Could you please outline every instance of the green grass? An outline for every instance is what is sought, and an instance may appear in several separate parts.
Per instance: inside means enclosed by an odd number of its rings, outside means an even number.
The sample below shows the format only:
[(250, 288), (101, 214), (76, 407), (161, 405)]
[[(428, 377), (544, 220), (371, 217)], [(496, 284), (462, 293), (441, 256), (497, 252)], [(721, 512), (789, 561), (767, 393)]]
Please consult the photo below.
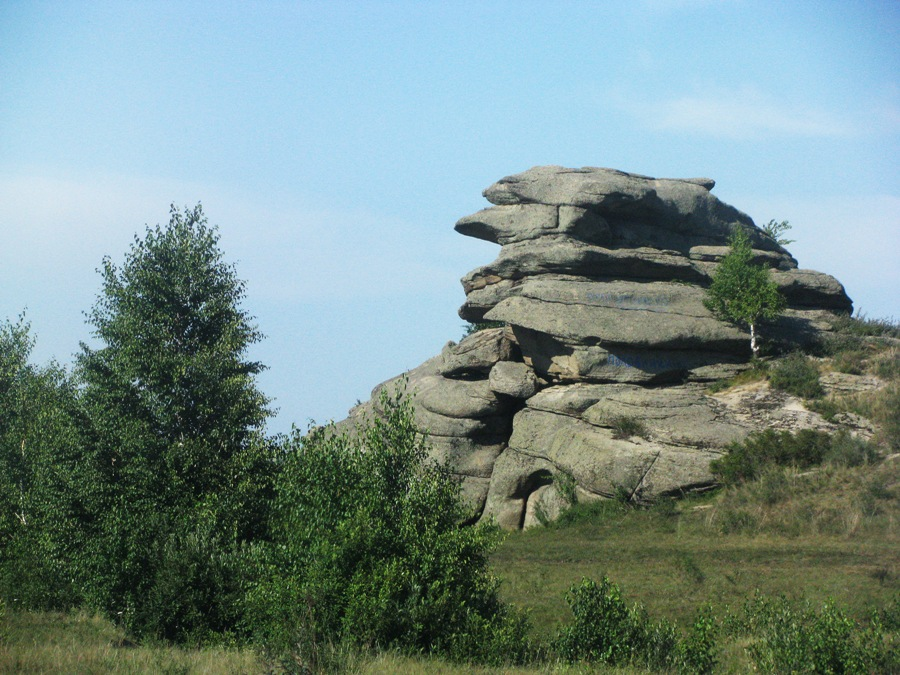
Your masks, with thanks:
[[(535, 635), (549, 640), (571, 616), (562, 595), (583, 577), (599, 580), (606, 574), (620, 586), (628, 601), (644, 604), (652, 618), (677, 622), (684, 630), (701, 607), (710, 602), (719, 621), (751, 600), (757, 592), (773, 599), (783, 595), (795, 603), (820, 607), (831, 599), (847, 610), (849, 616), (865, 625), (874, 609), (887, 609), (900, 595), (900, 568), (895, 551), (900, 550), (900, 462), (891, 461), (872, 466), (826, 466), (805, 472), (776, 466), (757, 480), (678, 501), (664, 501), (645, 509), (632, 507), (610, 500), (575, 506), (556, 526), (512, 533), (493, 557), (494, 565), (504, 578), (503, 593), (506, 600), (530, 609)], [(755, 642), (745, 636), (721, 635), (718, 646), (719, 672), (740, 673), (753, 669), (747, 648)]]
[[(779, 467), (755, 480), (703, 495), (639, 507), (612, 500), (576, 505), (559, 524), (510, 534), (493, 556), (491, 564), (504, 581), (501, 589), (505, 599), (530, 610), (535, 637), (548, 641), (571, 616), (565, 601), (566, 590), (586, 576), (599, 581), (606, 574), (621, 587), (627, 602), (642, 602), (654, 620), (669, 619), (685, 630), (701, 606), (710, 602), (719, 621), (754, 597), (756, 590), (773, 599), (783, 594), (793, 601), (807, 600), (818, 608), (831, 597), (856, 620), (865, 621), (873, 609), (888, 608), (900, 594), (900, 567), (895, 552), (900, 549), (900, 462), (853, 467), (827, 466), (804, 472)], [(195, 650), (130, 644), (123, 632), (106, 621), (86, 614), (23, 613), (12, 611), (7, 614), (6, 640), (0, 644), (0, 673), (261, 673), (293, 671), (268, 662), (250, 650), (224, 649)], [(553, 661), (520, 668), (485, 668), (451, 664), (422, 656), (387, 654), (375, 656), (343, 655), (339, 671), (359, 673), (637, 673), (641, 670), (566, 666)], [(748, 673), (752, 665), (746, 647), (755, 643), (751, 638), (723, 634), (718, 644), (719, 673)]]
[[(162, 645), (138, 646), (129, 642), (122, 631), (105, 619), (82, 612), (11, 612), (6, 617), (8, 633), (5, 640), (0, 640), (0, 673), (36, 673), (160, 675), (269, 675), (304, 672), (293, 664), (269, 662), (251, 650), (212, 648), (192, 650)], [(627, 674), (645, 672), (637, 669), (594, 668), (550, 662), (528, 667), (489, 668), (468, 664), (454, 664), (423, 656), (402, 655), (388, 652), (373, 656), (344, 653), (334, 660), (339, 664), (332, 672), (365, 675), (417, 675), (423, 673), (446, 675), (501, 675), (609, 673)]]
[(253, 651), (221, 648), (187, 649), (158, 645), (136, 645), (128, 640), (123, 631), (105, 619), (82, 612), (65, 613), (53, 612), (8, 612), (6, 619), (6, 637), (0, 644), (0, 673), (40, 673), (189, 674), (245, 674), (269, 672), (261, 657)]

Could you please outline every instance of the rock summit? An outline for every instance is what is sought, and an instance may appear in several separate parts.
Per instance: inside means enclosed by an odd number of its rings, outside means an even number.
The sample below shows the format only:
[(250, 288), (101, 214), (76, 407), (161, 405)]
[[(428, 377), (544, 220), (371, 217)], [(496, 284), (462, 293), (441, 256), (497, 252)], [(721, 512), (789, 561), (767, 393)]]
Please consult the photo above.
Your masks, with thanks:
[[(748, 333), (713, 316), (703, 303), (706, 289), (735, 229), (748, 233), (758, 263), (767, 266), (788, 301), (788, 310), (764, 330), (766, 339), (798, 348), (820, 339), (838, 315), (852, 312), (852, 304), (838, 280), (819, 272), (798, 269), (796, 260), (745, 214), (710, 194), (715, 182), (708, 178), (660, 179), (609, 169), (542, 166), (501, 179), (482, 193), (492, 206), (457, 221), (455, 228), (459, 233), (500, 244), (499, 257), (461, 278), (466, 297), (458, 315), (471, 323), (494, 322), (497, 327), (477, 331), (406, 374), (420, 430), (429, 435), (435, 457), (450, 463), (461, 479), (474, 519), (494, 519), (505, 528), (520, 528), (553, 518), (571, 502), (625, 495), (635, 500), (712, 486), (709, 462), (756, 428), (746, 416), (735, 415), (726, 403), (706, 393), (707, 383), (744, 369), (750, 357)], [(338, 427), (350, 431), (363, 416), (377, 413), (378, 390), (396, 384), (397, 378), (377, 386), (370, 401), (355, 407)]]

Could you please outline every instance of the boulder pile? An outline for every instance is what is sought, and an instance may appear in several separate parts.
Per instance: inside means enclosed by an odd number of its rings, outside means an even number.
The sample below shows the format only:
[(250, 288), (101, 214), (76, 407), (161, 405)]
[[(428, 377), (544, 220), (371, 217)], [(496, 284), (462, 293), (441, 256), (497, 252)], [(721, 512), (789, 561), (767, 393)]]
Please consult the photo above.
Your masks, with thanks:
[[(462, 277), (466, 298), (458, 314), (470, 323), (495, 322), (496, 327), (477, 331), (405, 375), (414, 398), (417, 427), (429, 436), (436, 458), (449, 461), (461, 477), (474, 519), (492, 518), (505, 528), (522, 528), (554, 517), (571, 502), (618, 496), (637, 500), (707, 487), (714, 482), (708, 465), (732, 441), (745, 437), (754, 427), (706, 391), (706, 384), (744, 369), (750, 356), (748, 333), (715, 317), (704, 306), (705, 291), (735, 229), (748, 234), (758, 263), (766, 265), (787, 299), (789, 309), (764, 331), (768, 340), (801, 346), (829, 331), (836, 316), (853, 311), (842, 285), (830, 275), (798, 269), (796, 260), (742, 212), (712, 196), (712, 179), (659, 179), (602, 168), (569, 169), (547, 165), (501, 179), (482, 193), (494, 205), (456, 222), (457, 232), (501, 245), (498, 259)], [(339, 426), (351, 430), (362, 416), (376, 413), (379, 389), (396, 385), (396, 379), (377, 386), (371, 401), (356, 407)]]

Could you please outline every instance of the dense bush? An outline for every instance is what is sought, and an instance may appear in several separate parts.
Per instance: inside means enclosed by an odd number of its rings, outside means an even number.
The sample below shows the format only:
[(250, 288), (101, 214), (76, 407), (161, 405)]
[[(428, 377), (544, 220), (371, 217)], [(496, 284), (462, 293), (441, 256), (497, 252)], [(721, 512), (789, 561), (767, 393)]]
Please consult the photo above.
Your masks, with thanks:
[(824, 393), (819, 380), (819, 370), (813, 361), (801, 353), (794, 353), (789, 355), (775, 365), (770, 371), (769, 380), (773, 388), (804, 398), (819, 398)]
[(286, 459), (277, 488), (273, 528), (274, 544), (256, 548), (259, 579), (250, 592), (251, 619), (257, 638), (278, 652), (293, 651), (300, 662), (310, 663), (326, 644), (348, 644), (355, 648), (389, 648), (403, 651), (437, 653), (456, 659), (495, 662), (522, 660), (527, 649), (525, 620), (499, 601), (496, 580), (489, 574), (487, 555), (498, 541), (498, 530), (483, 526), (461, 526), (468, 515), (460, 497), (458, 481), (444, 468), (426, 460), (427, 446), (415, 428), (410, 401), (400, 393), (380, 395), (381, 412), (353, 437), (338, 433), (334, 428), (319, 428), (302, 437), (296, 433), (285, 446)]
[(768, 430), (752, 433), (742, 442), (734, 442), (729, 446), (728, 453), (710, 464), (713, 473), (723, 484), (733, 484), (759, 478), (768, 466), (794, 466), (800, 468), (815, 466), (826, 462), (834, 465), (855, 466), (872, 461), (877, 457), (877, 449), (869, 442), (852, 436), (846, 432), (833, 433), (807, 429), (796, 432)]
[(900, 654), (885, 638), (882, 625), (877, 620), (868, 628), (863, 627), (832, 602), (825, 603), (819, 611), (809, 603), (792, 603), (784, 597), (773, 599), (757, 594), (745, 604), (742, 612), (725, 620), (725, 627), (731, 634), (751, 638), (748, 651), (758, 671), (766, 673), (852, 673), (895, 672), (900, 665)]
[(716, 629), (715, 621), (709, 610), (701, 612), (694, 623), (690, 636), (685, 640), (674, 625), (664, 620), (654, 624), (641, 604), (627, 605), (621, 594), (619, 587), (604, 576), (599, 584), (589, 579), (584, 579), (568, 591), (566, 598), (573, 615), (572, 623), (562, 628), (555, 642), (555, 649), (563, 660), (570, 662), (583, 661), (617, 666), (631, 664), (653, 669), (666, 669), (675, 668), (688, 673), (710, 673), (716, 662), (714, 637)]
[(78, 595), (69, 573), (69, 563), (76, 550), (73, 540), (72, 519), (80, 506), (72, 499), (73, 487), (80, 482), (78, 465), (79, 443), (76, 389), (68, 373), (54, 363), (41, 367), (29, 364), (28, 359), (34, 344), (27, 322), (21, 317), (17, 323), (0, 323), (0, 592), (15, 608), (46, 609), (67, 607), (78, 601)]

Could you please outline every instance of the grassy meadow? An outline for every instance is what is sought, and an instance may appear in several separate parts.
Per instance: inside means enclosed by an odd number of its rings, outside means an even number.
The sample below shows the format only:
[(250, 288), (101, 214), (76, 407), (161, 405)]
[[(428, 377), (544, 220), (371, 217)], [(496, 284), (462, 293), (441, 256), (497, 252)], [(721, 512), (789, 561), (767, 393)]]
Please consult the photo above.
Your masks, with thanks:
[[(809, 600), (817, 607), (831, 598), (861, 622), (874, 610), (889, 607), (900, 595), (900, 462), (893, 460), (874, 467), (826, 468), (801, 475), (789, 468), (746, 485), (640, 509), (614, 502), (576, 506), (564, 523), (510, 534), (492, 557), (494, 572), (502, 578), (501, 593), (506, 600), (529, 610), (536, 639), (549, 639), (570, 616), (564, 597), (567, 590), (584, 576), (599, 579), (605, 574), (621, 586), (626, 599), (644, 604), (652, 618), (665, 618), (687, 627), (700, 606), (711, 602), (717, 618), (737, 609), (757, 591), (765, 595)], [(161, 645), (135, 645), (108, 621), (85, 613), (10, 613), (0, 648), (0, 673), (258, 673), (295, 671), (294, 664), (271, 661), (249, 649), (208, 648), (192, 650)], [(368, 657), (336, 651), (328, 661), (334, 670), (364, 673), (437, 673), (642, 672), (635, 669), (593, 668), (545, 662), (529, 668), (484, 668), (391, 654)], [(720, 672), (745, 672), (752, 667), (739, 640), (723, 640), (719, 646)], [(754, 515), (755, 519), (735, 517), (734, 513)], [(746, 528), (734, 530), (736, 520)]]

